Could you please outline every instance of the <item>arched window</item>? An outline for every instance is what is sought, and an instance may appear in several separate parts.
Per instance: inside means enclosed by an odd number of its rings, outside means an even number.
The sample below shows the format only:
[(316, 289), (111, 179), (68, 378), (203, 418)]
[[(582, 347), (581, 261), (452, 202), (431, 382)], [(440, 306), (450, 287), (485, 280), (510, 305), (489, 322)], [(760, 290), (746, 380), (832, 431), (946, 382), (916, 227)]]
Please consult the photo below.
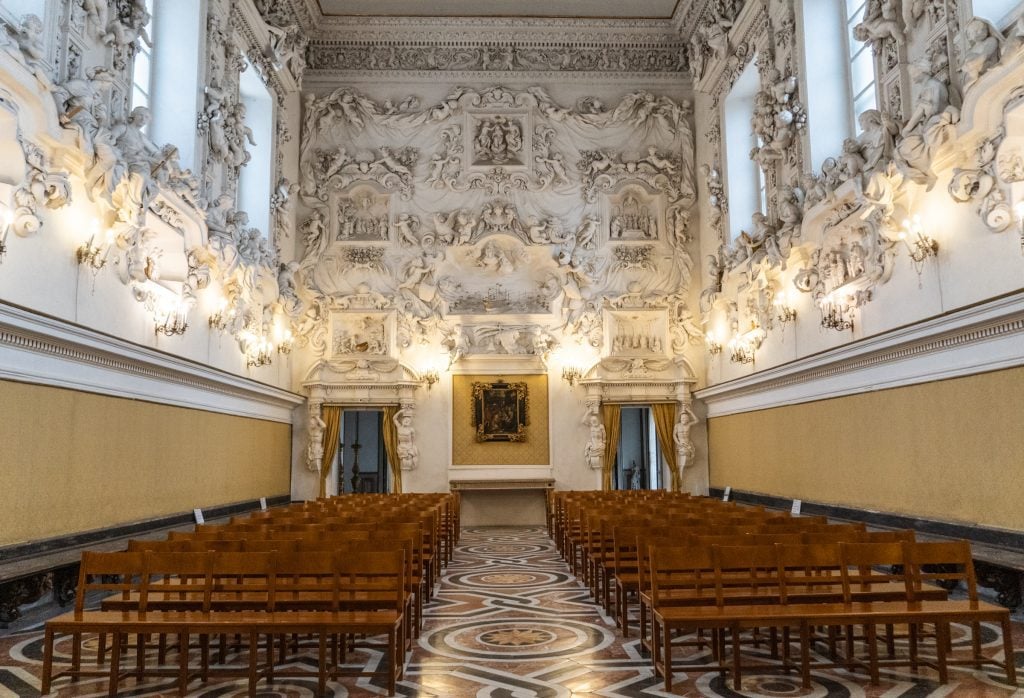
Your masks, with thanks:
[(251, 130), (253, 143), (245, 143), (250, 155), (248, 163), (242, 168), (239, 178), (237, 206), (248, 214), (250, 225), (257, 228), (268, 238), (270, 230), (270, 201), (273, 182), (275, 120), (273, 95), (261, 78), (256, 68), (246, 61), (246, 69), (241, 73), (239, 85), (240, 101), (245, 108), (244, 124)]
[(749, 63), (735, 83), (724, 102), (724, 138), (729, 207), (730, 239), (736, 239), (742, 229), (749, 227), (753, 213), (766, 211), (764, 176), (758, 164), (750, 159), (751, 149), (761, 146), (751, 124), (757, 94), (760, 90), (760, 81), (755, 58)]

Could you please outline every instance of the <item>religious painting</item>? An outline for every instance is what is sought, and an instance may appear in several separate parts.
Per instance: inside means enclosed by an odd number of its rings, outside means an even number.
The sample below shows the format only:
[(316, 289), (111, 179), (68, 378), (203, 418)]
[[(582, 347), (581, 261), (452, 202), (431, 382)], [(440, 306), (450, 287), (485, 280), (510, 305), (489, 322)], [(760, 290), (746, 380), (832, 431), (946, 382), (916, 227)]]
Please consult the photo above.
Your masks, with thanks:
[(481, 442), (492, 441), (521, 442), (526, 440), (525, 428), (529, 423), (527, 386), (525, 382), (511, 383), (499, 380), (493, 383), (474, 382), (472, 391), (473, 411), (473, 424), (476, 435), (476, 440)]

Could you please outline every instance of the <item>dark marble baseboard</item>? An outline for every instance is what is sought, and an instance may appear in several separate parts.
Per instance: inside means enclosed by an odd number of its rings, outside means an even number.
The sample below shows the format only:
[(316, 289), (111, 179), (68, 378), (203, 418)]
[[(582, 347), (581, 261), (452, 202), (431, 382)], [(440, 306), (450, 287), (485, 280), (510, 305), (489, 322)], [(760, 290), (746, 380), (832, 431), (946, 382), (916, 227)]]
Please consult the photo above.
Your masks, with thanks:
[[(972, 542), (1003, 548), (1016, 552), (1024, 551), (1024, 533), (1008, 530), (951, 522), (940, 521), (886, 512), (879, 512), (835, 505), (825, 504), (802, 500), (801, 513), (808, 515), (824, 515), (831, 518), (862, 522), (870, 526), (897, 529), (912, 529), (923, 534), (952, 539), (966, 539)], [(790, 510), (793, 500), (771, 495), (741, 491), (733, 489), (730, 494), (731, 501), (759, 505), (774, 509)], [(721, 488), (711, 488), (709, 492), (711, 497), (721, 498), (725, 491)]]

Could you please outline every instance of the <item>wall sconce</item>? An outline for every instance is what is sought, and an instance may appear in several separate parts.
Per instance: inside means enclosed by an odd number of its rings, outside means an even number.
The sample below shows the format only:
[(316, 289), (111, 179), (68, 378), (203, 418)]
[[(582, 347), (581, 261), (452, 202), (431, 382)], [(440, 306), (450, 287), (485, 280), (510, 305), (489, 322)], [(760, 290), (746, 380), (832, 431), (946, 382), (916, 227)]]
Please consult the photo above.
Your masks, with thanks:
[(88, 240), (78, 247), (76, 251), (76, 257), (79, 265), (89, 265), (94, 276), (104, 267), (107, 261), (107, 252), (113, 237), (112, 231), (108, 230), (105, 241), (98, 242), (100, 224), (98, 220), (93, 220), (92, 232)]
[(938, 243), (932, 238), (924, 234), (919, 216), (915, 215), (912, 219), (903, 221), (903, 227), (897, 236), (903, 243), (907, 249), (919, 279), (919, 286), (924, 263), (929, 257), (936, 256), (938, 251)]
[(709, 354), (713, 355), (717, 355), (721, 353), (723, 348), (721, 343), (717, 341), (713, 335), (710, 332), (706, 334), (705, 339), (706, 348)]
[(780, 292), (775, 299), (775, 303), (776, 319), (784, 328), (787, 323), (795, 321), (797, 314), (796, 310), (789, 304), (789, 295), (785, 292)]
[(229, 302), (226, 298), (222, 298), (217, 309), (209, 318), (209, 328), (223, 332), (234, 318), (236, 314), (235, 307), (229, 307)]
[(753, 325), (750, 330), (741, 335), (732, 338), (729, 343), (730, 355), (730, 361), (734, 363), (746, 364), (754, 362), (756, 352), (761, 346), (766, 336), (766, 332), (763, 328)]
[(183, 302), (179, 301), (175, 306), (167, 305), (159, 306), (154, 315), (156, 334), (163, 334), (167, 336), (182, 335), (186, 332), (188, 325), (187, 319), (188, 309), (187, 305)]
[(7, 242), (8, 234), (13, 223), (14, 218), (13, 213), (9, 208), (3, 206), (3, 212), (0, 216), (0, 263), (2, 263), (7, 251)]
[(580, 382), (583, 377), (583, 371), (580, 367), (572, 365), (563, 366), (562, 373), (562, 379), (569, 383), (570, 387), (574, 387), (576, 383)]
[(272, 364), (272, 358), (273, 346), (268, 340), (262, 339), (247, 348), (246, 355), (248, 368), (259, 367)]
[(421, 373), (421, 380), (426, 384), (428, 391), (440, 380), (440, 376), (438, 370), (429, 370)]
[(281, 331), (277, 346), (278, 353), (286, 355), (290, 354), (293, 347), (293, 336), (290, 330), (285, 329)]
[(854, 326), (854, 306), (846, 299), (840, 299), (827, 296), (820, 301), (820, 307), (822, 314), (821, 327), (839, 331), (852, 330)]

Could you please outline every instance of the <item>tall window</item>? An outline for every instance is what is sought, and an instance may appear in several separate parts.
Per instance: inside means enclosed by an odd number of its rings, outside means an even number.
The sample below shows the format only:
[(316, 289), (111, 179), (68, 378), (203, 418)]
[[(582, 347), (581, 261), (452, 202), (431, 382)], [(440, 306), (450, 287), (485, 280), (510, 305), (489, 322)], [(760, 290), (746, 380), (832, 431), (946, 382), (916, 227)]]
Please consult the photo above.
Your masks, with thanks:
[(845, 36), (849, 67), (849, 82), (854, 120), (856, 123), (856, 117), (864, 111), (877, 108), (875, 64), (870, 42), (859, 42), (854, 35), (854, 28), (863, 18), (867, 0), (845, 0), (846, 17), (845, 15), (846, 27)]
[(237, 206), (248, 214), (250, 224), (269, 238), (270, 226), (270, 201), (272, 186), (274, 155), (274, 100), (270, 91), (263, 82), (256, 68), (246, 61), (246, 68), (241, 74), (239, 87), (241, 104), (245, 107), (244, 125), (251, 130), (255, 146), (247, 141), (245, 145), (250, 154), (249, 162), (242, 168), (239, 178)]
[(723, 112), (725, 153), (729, 203), (730, 240), (735, 240), (743, 229), (749, 230), (754, 212), (764, 212), (765, 182), (759, 165), (750, 158), (752, 148), (759, 145), (751, 123), (754, 110), (756, 96), (760, 89), (760, 80), (755, 59), (750, 62), (737, 80), (724, 102)]
[[(141, 39), (138, 42), (138, 48), (134, 60), (132, 82), (133, 83), (131, 104), (132, 108), (142, 106), (152, 108), (153, 57), (153, 47), (147, 44), (145, 40)], [(153, 37), (153, 0), (146, 0), (146, 7), (150, 20), (145, 27), (145, 36)]]
[(45, 19), (44, 15), (46, 8), (47, 0), (0, 0), (0, 10), (6, 11), (10, 18), (16, 20), (20, 20), (24, 15), (33, 14), (41, 19)]
[[(196, 156), (197, 143), (196, 114), (202, 107), (202, 79), (203, 72), (201, 42), (205, 32), (205, 10), (203, 0), (146, 0), (152, 17), (148, 33), (154, 45), (149, 55), (149, 105), (153, 115), (149, 135), (157, 144), (172, 143), (178, 148), (180, 164), (194, 171), (197, 167)], [(136, 58), (136, 89), (140, 88), (140, 59)]]

